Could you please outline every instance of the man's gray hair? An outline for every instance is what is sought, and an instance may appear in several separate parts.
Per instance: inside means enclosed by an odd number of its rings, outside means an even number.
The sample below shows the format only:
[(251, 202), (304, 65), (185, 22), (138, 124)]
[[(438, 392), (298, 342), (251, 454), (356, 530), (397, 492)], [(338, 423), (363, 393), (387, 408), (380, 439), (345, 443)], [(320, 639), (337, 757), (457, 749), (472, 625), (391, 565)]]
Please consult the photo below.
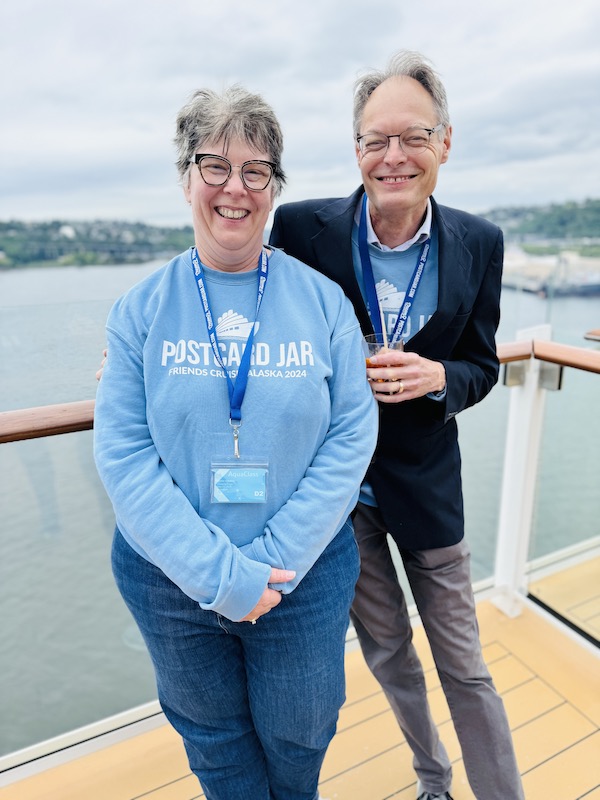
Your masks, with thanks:
[(196, 152), (207, 144), (222, 143), (225, 149), (232, 140), (238, 139), (258, 151), (266, 153), (269, 160), (276, 164), (273, 176), (274, 197), (280, 193), (286, 181), (281, 164), (283, 141), (281, 127), (271, 106), (259, 95), (250, 92), (237, 84), (228, 88), (221, 94), (208, 89), (201, 89), (195, 92), (177, 114), (175, 142), (177, 153), (177, 167), (180, 179), (184, 184), (189, 180), (190, 160)]
[(450, 124), (446, 92), (441, 80), (428, 59), (416, 51), (402, 50), (392, 56), (384, 70), (372, 70), (357, 79), (354, 88), (354, 100), (353, 123), (355, 137), (359, 135), (364, 111), (367, 102), (372, 93), (387, 79), (393, 77), (409, 77), (419, 82), (432, 98), (435, 110), (438, 117), (438, 123), (443, 123), (447, 128)]

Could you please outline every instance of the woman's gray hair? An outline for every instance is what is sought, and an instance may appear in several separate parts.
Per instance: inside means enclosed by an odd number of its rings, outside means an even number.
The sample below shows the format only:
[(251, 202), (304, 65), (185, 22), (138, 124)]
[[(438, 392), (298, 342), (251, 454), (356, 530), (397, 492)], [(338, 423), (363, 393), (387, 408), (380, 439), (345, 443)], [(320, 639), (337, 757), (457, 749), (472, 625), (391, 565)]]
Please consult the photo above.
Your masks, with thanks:
[(438, 121), (448, 128), (450, 124), (446, 92), (442, 82), (429, 60), (416, 51), (402, 50), (392, 56), (384, 70), (373, 70), (358, 78), (354, 87), (354, 99), (353, 122), (355, 137), (359, 135), (364, 109), (371, 94), (387, 79), (393, 77), (409, 77), (419, 82), (432, 98)]
[(226, 149), (230, 141), (239, 139), (254, 149), (268, 154), (268, 159), (276, 164), (273, 175), (274, 197), (280, 193), (286, 180), (281, 164), (283, 138), (280, 125), (271, 106), (259, 95), (250, 92), (236, 84), (226, 89), (222, 94), (206, 89), (196, 91), (178, 113), (176, 121), (176, 134), (174, 140), (177, 150), (177, 169), (182, 183), (186, 183), (189, 178), (190, 160), (198, 150), (208, 143), (222, 143)]

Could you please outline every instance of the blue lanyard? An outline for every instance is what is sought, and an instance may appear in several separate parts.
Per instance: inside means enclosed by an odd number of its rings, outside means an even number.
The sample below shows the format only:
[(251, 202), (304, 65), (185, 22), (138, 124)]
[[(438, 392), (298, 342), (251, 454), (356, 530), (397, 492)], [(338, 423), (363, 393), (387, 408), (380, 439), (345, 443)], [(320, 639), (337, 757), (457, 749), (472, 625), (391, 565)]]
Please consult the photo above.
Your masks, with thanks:
[[(223, 370), (227, 380), (230, 405), (230, 423), (236, 430), (241, 424), (241, 408), (247, 386), (251, 360), (252, 347), (256, 326), (256, 321), (263, 298), (268, 277), (268, 259), (264, 249), (258, 259), (259, 277), (255, 321), (248, 336), (235, 383), (232, 380), (225, 366), (221, 355), (213, 317), (210, 306), (203, 273), (203, 268), (196, 249), (194, 246), (191, 256), (197, 285), (206, 321), (207, 329), (215, 360)], [(237, 429), (234, 434), (234, 440), (236, 438)]]
[[(363, 197), (359, 227), (359, 249), (368, 309), (372, 324), (376, 335), (383, 340), (382, 317), (368, 248), (366, 216), (367, 197), (366, 192)], [(418, 261), (409, 283), (409, 288), (405, 295), (404, 303), (389, 341), (393, 344), (400, 340), (408, 316), (416, 295), (429, 254), (431, 242), (430, 235), (423, 243)]]

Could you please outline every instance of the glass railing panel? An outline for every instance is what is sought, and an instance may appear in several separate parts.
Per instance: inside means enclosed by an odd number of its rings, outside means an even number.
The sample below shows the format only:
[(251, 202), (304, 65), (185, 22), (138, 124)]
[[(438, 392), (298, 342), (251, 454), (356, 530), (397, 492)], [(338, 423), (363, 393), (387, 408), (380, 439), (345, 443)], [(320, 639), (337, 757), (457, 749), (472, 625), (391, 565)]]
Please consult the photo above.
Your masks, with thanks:
[(107, 314), (111, 305), (110, 300), (86, 303), (64, 303), (34, 306), (0, 308), (0, 410), (6, 410), (93, 399), (96, 391), (95, 373), (101, 361), (105, 338), (104, 330)]
[(458, 416), (459, 438), (461, 445), (463, 486), (465, 517), (465, 535), (470, 545), (472, 580), (476, 582), (491, 577), (494, 571), (501, 493), (510, 390), (502, 385), (502, 365), (500, 381), (486, 398), (474, 407), (463, 412)]
[(514, 341), (517, 337), (517, 332), (522, 329), (552, 323), (552, 304), (535, 294), (518, 289), (503, 288), (501, 298), (501, 317), (496, 339), (500, 342)]
[(115, 517), (93, 465), (91, 431), (1, 445), (0, 450), (0, 506), (2, 510), (2, 557), (0, 561), (0, 673), (3, 677), (0, 704), (0, 755), (4, 755), (155, 699), (155, 685), (150, 661), (138, 632), (115, 586), (110, 567), (110, 549)]
[(129, 266), (38, 268), (0, 271), (0, 410), (92, 399), (96, 389), (95, 372), (99, 365), (105, 341), (104, 328), (108, 312), (115, 299), (132, 285), (156, 269), (160, 262), (153, 262), (148, 264)]
[(570, 548), (600, 536), (600, 414), (600, 375), (567, 368), (563, 374), (563, 388), (559, 391), (547, 391), (546, 396), (545, 412), (537, 480), (537, 488), (531, 541), (530, 558), (536, 559), (566, 548)]
[(536, 601), (596, 644), (600, 643), (600, 624), (598, 594), (600, 583), (600, 434), (600, 375), (566, 368), (561, 391), (547, 392), (530, 546), (529, 594)]

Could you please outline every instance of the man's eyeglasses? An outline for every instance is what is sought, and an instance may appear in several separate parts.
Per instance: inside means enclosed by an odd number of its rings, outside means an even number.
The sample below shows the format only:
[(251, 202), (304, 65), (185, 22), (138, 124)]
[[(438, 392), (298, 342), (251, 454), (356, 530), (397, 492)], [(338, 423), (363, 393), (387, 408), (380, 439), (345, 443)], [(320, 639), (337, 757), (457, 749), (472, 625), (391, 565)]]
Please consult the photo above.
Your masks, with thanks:
[(363, 156), (375, 155), (382, 156), (387, 152), (391, 138), (398, 138), (400, 146), (404, 153), (408, 155), (421, 153), (429, 147), (431, 135), (438, 132), (444, 128), (444, 124), (440, 123), (433, 128), (411, 127), (399, 134), (389, 135), (377, 132), (371, 132), (357, 136), (356, 140), (360, 151)]
[(240, 165), (234, 165), (225, 157), (209, 154), (200, 153), (194, 155), (190, 162), (196, 164), (205, 183), (211, 186), (222, 186), (229, 180), (234, 166), (239, 169), (242, 182), (246, 189), (253, 191), (263, 191), (269, 185), (277, 165), (272, 162), (257, 160), (247, 161)]

